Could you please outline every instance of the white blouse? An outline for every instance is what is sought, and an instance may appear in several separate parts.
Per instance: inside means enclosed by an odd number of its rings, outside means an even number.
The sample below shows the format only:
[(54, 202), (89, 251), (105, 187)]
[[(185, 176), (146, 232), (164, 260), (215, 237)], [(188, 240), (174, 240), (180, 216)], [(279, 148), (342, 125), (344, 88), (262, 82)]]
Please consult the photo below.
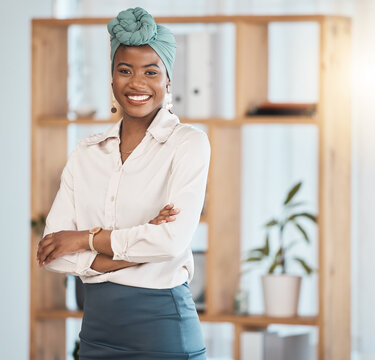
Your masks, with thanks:
[[(63, 230), (87, 230), (96, 226), (111, 230), (111, 246), (114, 253), (113, 260), (122, 260), (145, 263), (111, 272), (102, 273), (89, 268), (96, 256), (91, 250), (62, 256), (45, 265), (46, 269), (62, 273), (69, 273), (80, 276), (83, 282), (94, 283), (109, 281), (126, 285), (149, 288), (170, 288), (192, 280), (194, 267), (191, 245), (192, 237), (199, 223), (204, 201), (210, 158), (210, 145), (206, 133), (189, 124), (181, 124), (177, 116), (162, 108), (157, 114), (148, 128), (144, 137), (122, 165), (119, 148), (121, 120), (106, 131), (80, 140), (68, 159), (61, 176), (61, 184), (46, 220), (44, 235)], [(180, 210), (174, 221), (157, 225), (147, 223), (158, 215), (160, 210), (170, 202)]]

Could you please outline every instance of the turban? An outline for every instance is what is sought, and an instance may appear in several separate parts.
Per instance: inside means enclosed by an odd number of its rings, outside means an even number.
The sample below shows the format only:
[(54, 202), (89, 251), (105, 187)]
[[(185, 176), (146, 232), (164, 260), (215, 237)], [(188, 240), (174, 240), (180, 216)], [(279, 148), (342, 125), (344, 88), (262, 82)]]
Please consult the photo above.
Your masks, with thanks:
[(152, 16), (145, 10), (139, 7), (123, 10), (116, 17), (109, 21), (107, 28), (110, 35), (111, 49), (111, 55), (112, 67), (116, 50), (122, 44), (129, 46), (133, 46), (148, 45), (156, 52), (163, 62), (166, 68), (170, 80), (172, 80), (172, 72), (176, 51), (176, 42), (174, 37), (170, 30), (164, 26), (156, 24)]

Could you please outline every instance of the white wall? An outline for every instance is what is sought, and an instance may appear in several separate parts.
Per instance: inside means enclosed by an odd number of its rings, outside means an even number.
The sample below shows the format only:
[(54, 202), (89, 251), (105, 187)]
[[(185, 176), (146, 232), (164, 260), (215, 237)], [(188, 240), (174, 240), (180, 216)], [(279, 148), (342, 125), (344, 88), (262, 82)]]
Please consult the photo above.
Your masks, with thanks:
[(353, 23), (353, 63), (354, 67), (353, 76), (353, 173), (353, 195), (352, 218), (353, 222), (352, 241), (352, 323), (353, 345), (353, 359), (364, 360), (375, 360), (375, 312), (374, 308), (375, 298), (374, 274), (375, 270), (374, 254), (375, 250), (375, 223), (374, 219), (375, 209), (375, 194), (374, 190), (375, 178), (375, 109), (374, 105), (375, 95), (375, 49), (373, 45), (373, 40), (375, 36), (375, 2), (371, 0), (357, 0)]
[(9, 0), (1, 0), (0, 5), (0, 42), (1, 46), (0, 67), (0, 110), (0, 132), (1, 136), (0, 153), (1, 174), (0, 179), (0, 223), (1, 233), (0, 272), (2, 277), (0, 295), (0, 359), (20, 360), (29, 358), (29, 241), (30, 195), (29, 191), (30, 175), (30, 80), (31, 75), (30, 48), (30, 18), (35, 17), (47, 17), (52, 15), (52, 0), (36, 0), (32, 1), (22, 0), (13, 1)]

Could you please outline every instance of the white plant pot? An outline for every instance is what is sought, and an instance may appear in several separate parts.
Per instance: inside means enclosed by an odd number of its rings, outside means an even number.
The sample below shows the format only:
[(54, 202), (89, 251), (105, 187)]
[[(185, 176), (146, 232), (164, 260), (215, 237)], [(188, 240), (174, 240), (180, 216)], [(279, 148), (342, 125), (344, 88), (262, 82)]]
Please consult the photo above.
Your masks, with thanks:
[(262, 276), (263, 296), (264, 296), (265, 314), (269, 316), (278, 317), (293, 317), (298, 315), (298, 308), (300, 289), (302, 277), (288, 274), (280, 274), (276, 275), (270, 274)]

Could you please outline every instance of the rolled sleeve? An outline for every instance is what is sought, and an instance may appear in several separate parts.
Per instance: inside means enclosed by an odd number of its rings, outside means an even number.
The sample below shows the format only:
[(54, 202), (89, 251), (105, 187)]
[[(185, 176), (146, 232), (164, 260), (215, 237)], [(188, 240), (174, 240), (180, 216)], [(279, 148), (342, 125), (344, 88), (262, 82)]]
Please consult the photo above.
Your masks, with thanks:
[[(70, 169), (72, 158), (77, 150), (77, 147), (69, 158), (67, 163), (62, 172), (60, 186), (50, 210), (46, 219), (46, 228), (45, 226), (43, 237), (51, 233), (66, 230), (77, 230), (76, 217), (76, 213), (74, 203), (74, 197), (73, 178)], [(96, 256), (96, 254), (90, 251), (83, 252), (65, 255), (55, 259), (43, 267), (50, 271), (61, 273), (70, 273), (79, 276), (92, 276), (102, 274), (90, 268), (90, 267)]]
[(111, 235), (111, 245), (114, 255), (112, 260), (124, 260), (134, 262), (161, 262), (170, 260), (182, 254), (190, 245), (194, 233), (199, 223), (204, 201), (210, 158), (210, 146), (208, 138), (204, 132), (196, 130), (185, 137), (177, 148), (172, 161), (171, 174), (168, 180), (168, 203), (173, 203), (180, 211), (176, 216), (176, 221), (155, 225), (149, 223), (125, 229), (112, 230)]
[(84, 252), (70, 254), (57, 258), (50, 263), (44, 266), (47, 270), (60, 273), (69, 273), (76, 276), (86, 276), (86, 277), (104, 274), (91, 268), (91, 263), (95, 260), (96, 254), (90, 251), (86, 251)]

